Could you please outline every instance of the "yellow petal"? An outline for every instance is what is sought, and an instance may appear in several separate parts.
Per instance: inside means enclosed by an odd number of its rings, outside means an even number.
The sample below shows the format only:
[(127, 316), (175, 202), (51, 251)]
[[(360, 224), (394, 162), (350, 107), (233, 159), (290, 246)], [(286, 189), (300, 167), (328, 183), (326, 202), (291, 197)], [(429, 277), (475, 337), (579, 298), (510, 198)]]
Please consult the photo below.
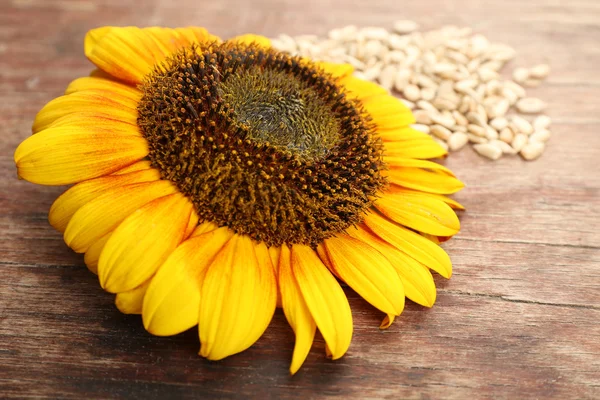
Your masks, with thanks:
[(103, 236), (114, 229), (127, 217), (139, 208), (157, 198), (173, 193), (177, 190), (169, 181), (159, 180), (160, 181), (131, 184), (111, 189), (80, 208), (72, 217), (64, 233), (64, 241), (75, 251), (81, 253), (87, 251), (89, 247)]
[(333, 267), (333, 264), (329, 258), (329, 254), (327, 252), (323, 243), (322, 241), (317, 247), (317, 253), (319, 257), (325, 266), (327, 266), (330, 271), (338, 280), (343, 281), (344, 281), (342, 277), (338, 274), (337, 270)]
[(392, 142), (412, 140), (424, 140), (429, 142), (433, 141), (430, 136), (422, 132), (408, 126), (403, 127), (377, 129), (377, 135), (385, 142)]
[[(421, 235), (434, 243), (439, 245), (441, 242), (439, 238), (441, 237), (437, 236), (436, 236), (428, 234), (421, 232)], [(448, 236), (443, 236), (446, 237)]]
[(156, 181), (160, 179), (159, 171), (152, 169), (148, 169), (120, 175), (115, 175), (105, 176), (81, 182), (70, 188), (57, 198), (50, 208), (49, 215), (49, 222), (58, 231), (64, 233), (65, 230), (71, 218), (76, 211), (84, 205), (97, 197), (105, 191), (125, 185), (135, 183)]
[(376, 95), (363, 100), (362, 103), (363, 107), (372, 118), (378, 129), (389, 129), (405, 127), (416, 122), (411, 110), (399, 99), (389, 94)]
[[(267, 266), (273, 269), (274, 275), (277, 282), (278, 275), (278, 259), (275, 259), (275, 264), (271, 253), (264, 242), (254, 243), (256, 253), (259, 264)], [(276, 307), (281, 307), (281, 296), (279, 288), (277, 286), (277, 298)]]
[[(278, 280), (279, 270), (279, 260), (281, 251), (281, 247), (276, 246), (268, 247), (268, 251), (274, 271), (276, 277)], [(280, 308), (282, 307), (282, 301), (281, 294), (279, 286), (277, 290), (278, 291), (277, 302), (277, 307)]]
[(209, 267), (202, 285), (200, 300), (199, 323), (199, 335), (201, 343), (200, 355), (211, 360), (218, 360), (247, 349), (261, 336), (267, 327), (275, 311), (277, 293), (275, 276), (272, 267), (259, 264), (250, 238), (243, 235), (234, 235), (217, 255)]
[(269, 48), (271, 47), (271, 41), (267, 38), (263, 36), (259, 35), (251, 34), (242, 34), (244, 35), (239, 35), (227, 41), (243, 44), (256, 44), (262, 47)]
[(32, 128), (33, 133), (39, 132), (52, 126), (59, 119), (72, 114), (83, 114), (86, 116), (94, 115), (108, 119), (116, 120), (125, 122), (135, 126), (137, 125), (137, 105), (138, 101), (108, 90), (88, 90), (86, 91), (80, 91), (67, 95), (56, 98), (45, 105), (36, 116)]
[(365, 217), (364, 222), (375, 234), (393, 246), (446, 278), (450, 278), (452, 271), (452, 267), (450, 259), (446, 252), (440, 247), (418, 234), (408, 229), (398, 225), (384, 217), (374, 213), (370, 213)]
[(393, 168), (386, 171), (387, 177), (391, 183), (404, 187), (431, 193), (444, 194), (452, 194), (464, 188), (464, 184), (459, 180), (444, 173), (439, 173), (434, 171), (417, 168), (408, 167), (404, 168)]
[(114, 81), (117, 79), (104, 71), (98, 68), (96, 68), (89, 73), (89, 77), (104, 79)]
[(140, 83), (145, 75), (151, 72), (153, 65), (162, 60), (167, 56), (161, 47), (156, 44), (151, 35), (136, 27), (126, 27), (122, 28), (110, 27), (104, 27), (89, 31), (85, 39), (84, 50), (87, 57), (97, 66), (111, 75), (131, 84)]
[(295, 279), (291, 267), (291, 254), (287, 245), (280, 246), (279, 272), (278, 279), (280, 292), (282, 297), (282, 307), (287, 320), (294, 332), (296, 337), (290, 370), (291, 375), (296, 373), (304, 362), (312, 346), (316, 329), (316, 324), (306, 304)]
[(379, 327), (379, 329), (380, 329), (384, 330), (389, 328), (393, 323), (395, 319), (395, 315), (391, 314), (387, 314), (382, 321)]
[(153, 168), (150, 161), (148, 160), (141, 160), (137, 162), (116, 171), (111, 175), (119, 175), (145, 170), (151, 169)]
[(327, 73), (328, 73), (335, 79), (339, 79), (344, 78), (351, 75), (354, 71), (354, 67), (350, 64), (346, 64), (336, 63), (324, 61), (319, 61), (315, 63), (320, 67)]
[(376, 200), (375, 206), (382, 214), (400, 224), (421, 232), (441, 236), (451, 236), (457, 233), (460, 229), (460, 223), (455, 213), (447, 204), (442, 201), (431, 198), (427, 196), (420, 196), (417, 194), (389, 194), (387, 193)]
[(142, 313), (144, 326), (150, 333), (160, 336), (168, 336), (177, 334), (197, 325), (200, 305), (200, 291), (203, 277), (207, 268), (221, 249), (234, 233), (227, 228), (223, 227), (187, 240), (178, 246), (159, 269), (152, 281), (145, 296)]
[(48, 127), (53, 129), (62, 128), (78, 129), (81, 133), (101, 131), (130, 136), (143, 137), (139, 127), (129, 121), (110, 116), (104, 116), (93, 113), (86, 112), (80, 113), (69, 114), (59, 118)]
[(391, 185), (387, 188), (387, 192), (394, 194), (407, 194), (409, 195), (414, 194), (418, 194), (422, 196), (426, 196), (430, 198), (442, 201), (447, 204), (454, 209), (463, 210), (466, 208), (455, 200), (448, 197), (444, 195), (437, 194), (424, 192), (416, 190), (407, 189), (396, 185)]
[(377, 250), (387, 258), (391, 264), (396, 270), (403, 284), (406, 297), (419, 304), (430, 308), (435, 303), (436, 297), (436, 288), (433, 278), (429, 269), (409, 256), (389, 244), (369, 231), (364, 226), (360, 225), (357, 227), (351, 227), (346, 231), (349, 235), (369, 245)]
[(115, 300), (115, 305), (122, 313), (127, 314), (142, 314), (142, 306), (146, 292), (153, 278), (150, 278), (137, 287), (128, 291), (122, 292), (117, 294)]
[(188, 47), (193, 43), (198, 43), (217, 39), (201, 28), (184, 28), (174, 29), (153, 27), (143, 29), (136, 27), (103, 27), (89, 31), (85, 39), (85, 54), (95, 65), (111, 75), (131, 84), (140, 83), (147, 74), (151, 72), (154, 65), (164, 60), (169, 55), (178, 49)]
[(199, 236), (205, 233), (211, 232), (219, 228), (219, 226), (212, 222), (206, 221), (204, 221), (195, 228), (190, 237), (194, 237)]
[(140, 90), (135, 87), (120, 83), (113, 80), (94, 77), (81, 77), (71, 82), (65, 91), (65, 95), (77, 92), (83, 92), (90, 91), (110, 93), (129, 98), (137, 103), (141, 98), (142, 94)]
[(194, 232), (198, 225), (199, 219), (198, 215), (195, 209), (193, 208), (190, 214), (190, 215), (185, 231), (184, 235), (184, 239), (186, 239), (191, 236), (192, 233)]
[(115, 230), (106, 244), (99, 259), (98, 272), (101, 285), (105, 290), (115, 293), (131, 290), (138, 286), (151, 277), (178, 245), (183, 240), (193, 206), (191, 202), (183, 194), (175, 193), (153, 200), (128, 216)]
[(454, 173), (446, 167), (438, 163), (430, 161), (424, 160), (407, 158), (397, 157), (385, 157), (384, 160), (388, 166), (392, 169), (397, 168), (403, 168), (407, 167), (416, 168), (428, 169), (434, 171), (443, 173), (450, 176), (455, 177)]
[(350, 344), (353, 329), (351, 312), (346, 296), (336, 280), (323, 264), (317, 255), (310, 247), (302, 245), (293, 245), (291, 253), (291, 263), (293, 274), (308, 308), (332, 354), (332, 359), (337, 359), (344, 355)]
[(101, 130), (90, 129), (84, 133), (80, 129), (67, 127), (57, 127), (48, 129), (28, 138), (20, 144), (15, 152), (14, 158), (17, 165), (17, 170), (20, 177), (33, 183), (49, 185), (61, 185), (74, 183), (108, 174), (133, 163), (148, 155), (148, 146), (146, 141), (143, 137)]
[(388, 157), (415, 158), (419, 159), (438, 158), (447, 155), (447, 151), (437, 143), (431, 137), (425, 137), (420, 139), (404, 140), (400, 141), (386, 142), (384, 146), (385, 150), (384, 156)]
[(366, 99), (372, 96), (386, 94), (387, 92), (384, 88), (372, 82), (360, 79), (353, 76), (349, 76), (339, 81), (340, 83), (346, 90), (349, 96), (361, 100)]
[(95, 274), (98, 275), (98, 262), (101, 252), (109, 238), (112, 233), (112, 231), (103, 236), (91, 245), (85, 253), (84, 257), (84, 261), (88, 269)]
[(272, 264), (274, 268), (275, 274), (278, 275), (279, 267), (279, 261), (282, 248), (281, 246), (273, 246), (268, 248), (269, 255), (271, 259)]
[(361, 241), (344, 234), (339, 234), (324, 241), (324, 247), (328, 256), (325, 262), (332, 269), (336, 271), (337, 275), (368, 302), (383, 312), (392, 315), (400, 315), (404, 307), (404, 289), (398, 274), (385, 256), (375, 249)]
[(198, 44), (208, 42), (218, 42), (221, 40), (216, 36), (209, 34), (206, 29), (199, 27), (193, 27), (177, 28), (173, 29), (161, 27), (148, 27), (141, 30), (150, 35), (161, 49), (163, 53), (170, 54), (182, 48), (188, 48), (192, 46), (192, 44)]

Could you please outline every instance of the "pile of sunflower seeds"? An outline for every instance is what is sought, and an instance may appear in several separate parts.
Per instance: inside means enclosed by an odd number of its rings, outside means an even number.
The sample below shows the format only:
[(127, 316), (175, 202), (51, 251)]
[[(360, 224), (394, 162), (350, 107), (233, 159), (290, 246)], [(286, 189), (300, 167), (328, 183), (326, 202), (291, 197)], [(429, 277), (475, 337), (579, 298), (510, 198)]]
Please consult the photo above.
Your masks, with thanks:
[(551, 119), (543, 113), (547, 103), (537, 98), (527, 96), (525, 87), (536, 87), (549, 75), (549, 65), (542, 64), (527, 68), (514, 68), (511, 79), (504, 79), (499, 73), (506, 64), (516, 56), (515, 50), (508, 45), (490, 42), (485, 36), (473, 33), (471, 29), (446, 26), (438, 30), (419, 32), (417, 22), (405, 20), (396, 22), (391, 31), (381, 27), (359, 28), (353, 25), (329, 31), (327, 38), (320, 38), (314, 35), (290, 36), (284, 34), (272, 40), (273, 46), (281, 51), (325, 61), (349, 63), (354, 66), (356, 76), (379, 84), (388, 90), (400, 94), (407, 106), (412, 109), (417, 123), (412, 127), (429, 134), (447, 150), (458, 151), (470, 142), (477, 153), (495, 161), (503, 155), (519, 154), (526, 160), (534, 160), (541, 155), (550, 136)]

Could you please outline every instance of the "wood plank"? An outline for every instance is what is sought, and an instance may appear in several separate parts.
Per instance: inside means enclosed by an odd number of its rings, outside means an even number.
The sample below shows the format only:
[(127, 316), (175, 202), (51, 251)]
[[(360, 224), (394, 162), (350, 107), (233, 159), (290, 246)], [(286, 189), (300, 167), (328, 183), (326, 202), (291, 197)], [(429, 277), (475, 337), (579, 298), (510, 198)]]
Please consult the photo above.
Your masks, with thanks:
[[(378, 2), (233, 0), (211, 2), (143, 0), (5, 0), (0, 6), (0, 211), (0, 398), (226, 398), (249, 397), (282, 398), (600, 398), (600, 179), (597, 159), (600, 154), (600, 51), (600, 4), (595, 0), (577, 0), (572, 2), (503, 0), (447, 2), (440, 0), (401, 2), (382, 0)], [(355, 331), (350, 352), (339, 361), (325, 360), (323, 339), (318, 337), (305, 365), (294, 378), (287, 373), (293, 345), (293, 333), (279, 310), (266, 333), (251, 349), (216, 363), (197, 357), (199, 345), (195, 329), (170, 338), (153, 337), (144, 330), (139, 316), (122, 316), (113, 305), (113, 296), (102, 291), (80, 256), (71, 252), (47, 222), (47, 210), (64, 188), (36, 186), (16, 179), (13, 150), (29, 133), (34, 116), (47, 101), (61, 94), (70, 81), (89, 72), (93, 66), (83, 57), (82, 43), (86, 30), (103, 25), (201, 25), (226, 38), (249, 31), (267, 35), (317, 33), (347, 24), (386, 26), (401, 18), (417, 19), (426, 30), (446, 24), (469, 25), (492, 40), (514, 45), (520, 56), (509, 67), (549, 61), (553, 70), (546, 84), (529, 92), (548, 101), (554, 134), (543, 157), (534, 163), (506, 157), (494, 163), (481, 158), (468, 148), (444, 160), (468, 186), (455, 197), (469, 208), (461, 216), (462, 232), (444, 245), (454, 262), (454, 276), (448, 281), (436, 276), (438, 300), (430, 311), (409, 302), (402, 316), (385, 332), (376, 328), (383, 316), (346, 288), (353, 311)]]

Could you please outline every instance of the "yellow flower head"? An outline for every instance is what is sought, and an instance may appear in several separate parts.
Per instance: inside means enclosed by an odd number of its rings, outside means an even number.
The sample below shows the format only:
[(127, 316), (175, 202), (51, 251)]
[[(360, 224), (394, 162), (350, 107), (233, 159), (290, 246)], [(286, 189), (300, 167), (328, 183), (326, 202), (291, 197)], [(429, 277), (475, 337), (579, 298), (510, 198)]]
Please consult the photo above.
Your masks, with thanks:
[(70, 83), (65, 95), (49, 102), (36, 116), (32, 135), (19, 146), (14, 154), (20, 178), (46, 185), (74, 184), (52, 204), (48, 219), (74, 251), (85, 254), (85, 265), (98, 275), (102, 288), (116, 295), (116, 306), (124, 313), (141, 313), (146, 330), (157, 335), (175, 335), (198, 324), (202, 355), (214, 361), (247, 349), (262, 335), (279, 305), (295, 333), (296, 341), (290, 371), (295, 374), (308, 355), (317, 327), (325, 340), (328, 354), (335, 360), (346, 353), (352, 337), (352, 315), (339, 279), (386, 315), (381, 327), (386, 329), (403, 310), (405, 297), (428, 308), (435, 303), (436, 291), (430, 269), (449, 279), (451, 272), (450, 258), (437, 244), (460, 230), (455, 210), (463, 207), (445, 196), (464, 187), (447, 168), (425, 159), (444, 156), (446, 151), (426, 135), (408, 127), (415, 122), (409, 109), (379, 86), (352, 76), (352, 66), (310, 61), (273, 50), (265, 37), (247, 35), (223, 42), (202, 28), (168, 28), (104, 27), (90, 31), (85, 38), (85, 54), (99, 69)]

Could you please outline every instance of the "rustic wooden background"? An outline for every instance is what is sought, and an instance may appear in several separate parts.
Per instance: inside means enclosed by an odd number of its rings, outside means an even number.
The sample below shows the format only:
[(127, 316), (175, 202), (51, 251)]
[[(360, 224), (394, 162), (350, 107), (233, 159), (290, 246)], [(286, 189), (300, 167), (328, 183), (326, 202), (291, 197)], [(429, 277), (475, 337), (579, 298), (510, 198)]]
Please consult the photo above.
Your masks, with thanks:
[[(340, 0), (262, 0), (258, 1), (158, 0), (0, 0), (0, 398), (231, 398), (235, 397), (300, 398), (600, 398), (600, 159), (600, 3), (596, 0), (487, 0), (354, 1)], [(34, 114), (48, 101), (61, 94), (68, 82), (89, 72), (91, 66), (83, 56), (82, 41), (86, 30), (101, 25), (201, 25), (224, 37), (252, 31), (266, 35), (320, 33), (348, 24), (390, 26), (395, 19), (415, 19), (428, 29), (447, 24), (470, 26), (492, 39), (513, 45), (519, 52), (518, 65), (549, 62), (553, 70), (548, 82), (530, 93), (548, 100), (554, 134), (542, 159), (529, 163), (513, 157), (490, 163), (466, 148), (446, 161), (469, 186), (455, 197), (469, 208), (461, 215), (463, 231), (444, 246), (452, 257), (456, 271), (451, 281), (438, 280), (438, 304), (430, 311), (411, 303), (394, 325), (384, 333), (377, 328), (382, 316), (353, 293), (348, 292), (355, 323), (354, 341), (346, 357), (334, 363), (325, 359), (323, 339), (318, 339), (302, 370), (292, 378), (287, 372), (293, 346), (293, 334), (279, 310), (264, 337), (248, 351), (217, 363), (197, 357), (198, 342), (195, 330), (170, 338), (155, 338), (145, 332), (138, 316), (124, 316), (115, 309), (112, 296), (103, 292), (84, 265), (82, 257), (71, 252), (47, 222), (47, 210), (62, 188), (44, 187), (17, 181), (12, 156), (17, 144), (29, 135)]]

